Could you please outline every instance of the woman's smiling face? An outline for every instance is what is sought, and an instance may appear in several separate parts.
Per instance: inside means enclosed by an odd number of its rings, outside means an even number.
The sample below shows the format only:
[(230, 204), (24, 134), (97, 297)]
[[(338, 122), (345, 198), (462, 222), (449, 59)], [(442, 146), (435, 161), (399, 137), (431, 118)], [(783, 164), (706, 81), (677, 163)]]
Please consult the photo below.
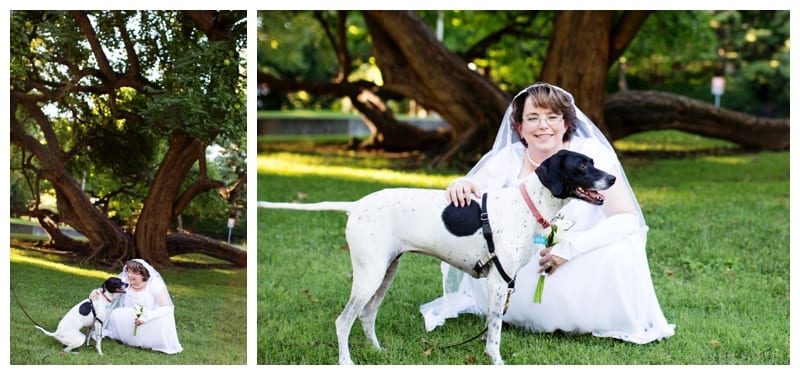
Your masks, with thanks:
[(128, 274), (129, 284), (135, 289), (141, 288), (141, 287), (145, 285), (145, 281), (143, 275), (135, 271), (129, 271)]
[(530, 99), (525, 101), (522, 117), (522, 122), (516, 126), (519, 133), (528, 143), (528, 147), (532, 147), (540, 151), (548, 152), (560, 149), (563, 145), (563, 139), (567, 129), (567, 125), (561, 114), (556, 112), (549, 108), (536, 107)]

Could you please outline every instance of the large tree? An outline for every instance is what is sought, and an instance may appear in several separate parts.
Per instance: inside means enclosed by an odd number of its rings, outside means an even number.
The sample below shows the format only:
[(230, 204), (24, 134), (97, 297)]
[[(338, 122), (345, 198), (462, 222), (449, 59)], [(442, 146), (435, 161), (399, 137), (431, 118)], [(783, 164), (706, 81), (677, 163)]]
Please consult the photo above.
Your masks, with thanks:
[[(669, 115), (671, 110), (680, 112), (680, 116), (665, 116), (661, 122), (651, 117), (640, 123), (636, 117), (647, 112), (627, 111), (625, 124), (605, 121), (606, 103), (605, 87), (610, 69), (632, 42), (652, 11), (595, 11), (507, 12), (490, 21), (502, 21), (504, 26), (476, 41), (467, 50), (455, 51), (446, 47), (424, 20), (431, 13), (408, 11), (361, 11), (371, 42), (372, 54), (381, 73), (382, 83), (364, 80), (346, 80), (354, 61), (363, 64), (363, 60), (354, 60), (346, 49), (359, 45), (345, 39), (345, 12), (339, 12), (338, 20), (317, 16), (325, 30), (339, 30), (324, 33), (335, 49), (340, 71), (336, 80), (320, 82), (308, 77), (290, 76), (272, 66), (260, 72), (258, 79), (276, 90), (293, 91), (306, 90), (310, 93), (340, 95), (344, 86), (352, 89), (350, 97), (369, 98), (370, 110), (364, 111), (356, 105), (373, 131), (371, 137), (361, 146), (391, 149), (421, 149), (435, 155), (433, 164), (443, 165), (458, 155), (469, 157), (489, 148), (503, 112), (510, 99), (508, 91), (521, 88), (489, 78), (491, 70), (501, 68), (472, 62), (488, 59), (489, 45), (504, 43), (503, 51), (491, 50), (495, 54), (513, 54), (515, 42), (522, 50), (529, 40), (546, 40), (546, 53), (539, 57), (542, 62), (535, 79), (555, 83), (572, 92), (582, 108), (610, 138), (651, 129), (656, 121), (658, 128), (672, 128), (692, 131), (700, 127), (678, 122), (694, 118), (711, 119), (702, 124), (716, 128), (703, 132), (741, 143), (741, 137), (729, 137), (730, 132), (724, 131), (727, 122), (734, 121), (736, 126), (765, 131), (761, 121), (753, 121), (750, 116), (729, 113), (684, 98), (670, 102), (663, 101), (677, 96), (661, 96), (659, 106), (667, 105), (661, 113)], [(409, 131), (396, 120), (385, 101), (394, 95), (409, 98), (440, 115), (451, 126), (448, 133)], [(769, 130), (773, 135), (768, 138), (748, 139), (744, 146), (784, 150), (787, 145), (772, 140), (788, 135), (788, 120), (767, 120)], [(644, 92), (632, 91), (615, 97), (614, 112), (627, 104), (639, 109), (644, 98), (653, 98)], [(516, 66), (514, 71), (524, 76), (530, 74)], [(504, 37), (513, 40), (503, 42)]]
[[(16, 155), (36, 197), (26, 213), (38, 218), (55, 239), (54, 246), (78, 253), (82, 259), (116, 266), (129, 258), (142, 257), (157, 266), (170, 265), (170, 256), (188, 252), (204, 253), (242, 266), (246, 265), (246, 252), (195, 234), (171, 232), (171, 223), (196, 196), (208, 192), (217, 192), (232, 200), (242, 189), (246, 176), (242, 168), (237, 180), (223, 181), (210, 177), (206, 163), (206, 149), (221, 138), (244, 147), (246, 129), (243, 50), (246, 44), (246, 11), (135, 12), (131, 11), (62, 12), (14, 11), (11, 15), (11, 90), (10, 121), (12, 156)], [(116, 172), (119, 179), (126, 181), (114, 195), (119, 199), (140, 199), (139, 208), (127, 230), (114, 221), (82, 187), (79, 178), (88, 164)], [(57, 213), (41, 209), (39, 195), (44, 182), (49, 184), (57, 198)], [(77, 243), (60, 236), (56, 224), (60, 220), (88, 237), (88, 244)], [(144, 184), (143, 196), (127, 193), (138, 184)]]

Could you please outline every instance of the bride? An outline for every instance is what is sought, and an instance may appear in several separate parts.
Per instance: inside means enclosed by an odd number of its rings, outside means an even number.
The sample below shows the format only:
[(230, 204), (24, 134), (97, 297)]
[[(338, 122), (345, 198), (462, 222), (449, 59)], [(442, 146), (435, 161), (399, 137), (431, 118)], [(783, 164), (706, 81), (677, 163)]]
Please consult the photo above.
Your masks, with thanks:
[[(493, 189), (514, 186), (535, 170), (541, 162), (561, 149), (567, 149), (585, 154), (594, 159), (596, 167), (617, 176), (617, 182), (603, 193), (606, 199), (602, 206), (594, 206), (576, 199), (565, 206), (560, 213), (572, 225), (566, 236), (553, 246), (535, 251), (529, 263), (520, 270), (504, 321), (536, 332), (565, 332), (615, 338), (634, 343), (643, 344), (673, 336), (675, 325), (668, 323), (660, 308), (652, 282), (646, 252), (647, 227), (639, 205), (613, 149), (602, 133), (577, 107), (571, 94), (561, 88), (545, 83), (537, 83), (523, 90), (515, 96), (506, 112), (491, 151), (485, 155), (467, 175), (452, 182), (447, 190), (447, 199), (459, 207)], [(486, 279), (476, 279), (442, 262), (444, 295), (420, 307), (428, 332), (461, 312), (485, 315), (487, 310)], [(532, 302), (540, 274), (547, 274), (540, 303)]]
[(132, 259), (127, 262), (119, 276), (124, 281), (129, 283), (128, 291), (116, 301), (117, 306), (111, 311), (104, 326), (104, 337), (109, 337), (120, 341), (126, 345), (146, 348), (169, 354), (181, 353), (183, 349), (178, 338), (174, 314), (174, 305), (162, 276), (149, 263), (142, 259)]

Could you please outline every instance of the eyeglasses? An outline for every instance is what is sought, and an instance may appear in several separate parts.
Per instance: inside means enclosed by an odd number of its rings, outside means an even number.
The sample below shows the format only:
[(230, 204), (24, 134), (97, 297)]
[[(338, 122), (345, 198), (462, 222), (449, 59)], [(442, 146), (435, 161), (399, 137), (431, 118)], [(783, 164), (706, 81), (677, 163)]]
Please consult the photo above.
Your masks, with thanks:
[(560, 125), (563, 121), (563, 115), (559, 116), (555, 115), (549, 115), (551, 116), (541, 117), (535, 116), (524, 119), (524, 122), (532, 123), (540, 126), (542, 119), (549, 126)]

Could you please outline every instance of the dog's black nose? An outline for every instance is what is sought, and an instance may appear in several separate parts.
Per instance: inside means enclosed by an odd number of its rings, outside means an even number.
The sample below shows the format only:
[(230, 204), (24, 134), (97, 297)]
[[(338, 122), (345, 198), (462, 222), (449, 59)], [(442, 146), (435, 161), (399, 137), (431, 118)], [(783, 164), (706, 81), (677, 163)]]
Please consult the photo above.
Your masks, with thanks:
[(616, 177), (612, 175), (608, 175), (606, 179), (609, 185), (610, 186), (614, 184), (616, 180)]

